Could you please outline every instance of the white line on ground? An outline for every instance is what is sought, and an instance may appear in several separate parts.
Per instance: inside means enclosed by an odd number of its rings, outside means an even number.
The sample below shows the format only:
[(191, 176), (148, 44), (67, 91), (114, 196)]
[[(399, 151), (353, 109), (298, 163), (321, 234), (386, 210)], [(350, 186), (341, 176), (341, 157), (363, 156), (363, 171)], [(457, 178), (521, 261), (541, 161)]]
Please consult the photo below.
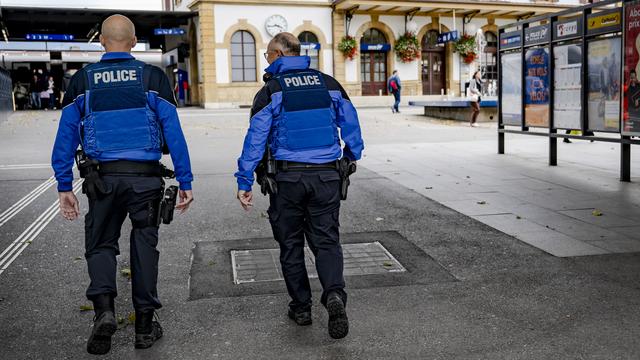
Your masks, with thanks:
[(31, 169), (44, 169), (51, 168), (51, 164), (16, 164), (14, 165), (0, 165), (0, 170)]
[(25, 208), (41, 195), (49, 189), (55, 182), (54, 177), (51, 177), (33, 190), (10, 207), (0, 214), (0, 227), (6, 223), (12, 218)]
[[(28, 246), (44, 229), (55, 217), (59, 212), (59, 200), (57, 200), (48, 208), (8, 247), (0, 255), (0, 274), (2, 274), (9, 266)], [(75, 194), (80, 190), (83, 180), (79, 180), (74, 184), (73, 191)]]

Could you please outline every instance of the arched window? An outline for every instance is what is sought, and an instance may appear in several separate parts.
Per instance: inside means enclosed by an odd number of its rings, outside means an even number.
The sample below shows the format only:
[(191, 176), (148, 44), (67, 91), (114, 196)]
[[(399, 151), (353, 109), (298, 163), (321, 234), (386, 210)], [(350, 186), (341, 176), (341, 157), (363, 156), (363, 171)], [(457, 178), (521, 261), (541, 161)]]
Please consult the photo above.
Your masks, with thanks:
[(438, 38), (439, 32), (436, 30), (429, 30), (423, 37), (421, 46), (423, 50), (444, 50), (444, 44), (438, 44), (437, 40)]
[(385, 43), (387, 42), (386, 38), (383, 33), (379, 30), (374, 28), (370, 28), (372, 29), (369, 29), (363, 34), (361, 39), (361, 43), (372, 44), (380, 44)]
[(483, 71), (483, 75), (484, 79), (489, 80), (497, 80), (497, 49), (498, 41), (497, 37), (495, 33), (490, 31), (484, 32), (484, 37), (485, 43), (483, 52), (481, 55), (481, 70)]
[(231, 56), (232, 82), (256, 82), (256, 55), (255, 40), (251, 33), (242, 30), (234, 33), (231, 39)]
[(308, 55), (311, 59), (310, 68), (314, 69), (319, 70), (319, 49), (312, 46), (319, 43), (317, 36), (313, 33), (308, 31), (304, 31), (299, 34), (298, 38), (301, 43), (301, 55)]

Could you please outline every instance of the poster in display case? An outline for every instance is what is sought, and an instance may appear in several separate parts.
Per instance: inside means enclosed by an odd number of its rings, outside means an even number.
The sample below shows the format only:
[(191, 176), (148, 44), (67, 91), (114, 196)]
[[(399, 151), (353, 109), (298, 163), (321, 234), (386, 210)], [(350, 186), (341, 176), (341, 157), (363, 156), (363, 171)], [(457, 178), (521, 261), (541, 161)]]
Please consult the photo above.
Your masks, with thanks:
[(561, 129), (581, 129), (582, 115), (581, 111), (582, 107), (581, 93), (582, 83), (582, 48), (580, 44), (568, 44), (554, 47), (553, 51), (554, 61), (554, 128)]
[(501, 55), (501, 78), (500, 89), (502, 97), (501, 105), (501, 109), (502, 122), (504, 125), (521, 126), (522, 124), (522, 57), (520, 52), (506, 53)]
[(535, 127), (548, 127), (549, 121), (549, 48), (533, 48), (526, 50), (525, 57), (525, 120), (526, 126)]
[(588, 68), (588, 101), (587, 106), (588, 130), (596, 131), (619, 132), (620, 112), (620, 92), (621, 54), (621, 37), (609, 37), (591, 41), (587, 45), (588, 49), (587, 53), (588, 59), (587, 70)]
[(624, 67), (623, 100), (622, 134), (640, 136), (640, 82), (637, 77), (640, 71), (640, 1), (635, 1), (626, 4), (625, 17), (626, 23)]

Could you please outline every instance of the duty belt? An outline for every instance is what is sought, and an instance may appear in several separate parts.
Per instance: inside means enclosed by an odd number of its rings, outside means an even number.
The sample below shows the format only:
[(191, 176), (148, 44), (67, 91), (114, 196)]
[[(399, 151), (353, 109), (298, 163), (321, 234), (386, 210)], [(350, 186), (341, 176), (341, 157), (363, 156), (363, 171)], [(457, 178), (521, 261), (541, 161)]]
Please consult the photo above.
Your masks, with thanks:
[(141, 176), (151, 176), (173, 178), (174, 176), (174, 172), (168, 169), (158, 161), (142, 162), (120, 160), (116, 161), (100, 162), (98, 170), (101, 175), (118, 175)]
[(289, 161), (281, 160), (277, 160), (276, 162), (278, 170), (287, 171), (293, 171), (316, 170), (339, 170), (339, 164), (338, 160), (320, 164), (306, 163)]

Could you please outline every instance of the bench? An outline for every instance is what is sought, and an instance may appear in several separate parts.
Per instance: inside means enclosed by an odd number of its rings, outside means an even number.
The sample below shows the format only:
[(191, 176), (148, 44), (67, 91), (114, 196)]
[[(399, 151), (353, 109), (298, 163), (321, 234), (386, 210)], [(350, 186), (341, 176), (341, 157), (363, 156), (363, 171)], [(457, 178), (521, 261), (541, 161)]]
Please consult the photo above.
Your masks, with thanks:
[[(424, 115), (428, 117), (451, 120), (464, 121), (469, 121), (471, 116), (470, 101), (466, 98), (450, 98), (448, 99), (432, 100), (410, 101), (408, 105), (424, 107)], [(487, 99), (483, 99), (480, 103), (481, 110), (477, 120), (480, 122), (488, 122), (497, 120), (497, 100), (492, 98)]]

